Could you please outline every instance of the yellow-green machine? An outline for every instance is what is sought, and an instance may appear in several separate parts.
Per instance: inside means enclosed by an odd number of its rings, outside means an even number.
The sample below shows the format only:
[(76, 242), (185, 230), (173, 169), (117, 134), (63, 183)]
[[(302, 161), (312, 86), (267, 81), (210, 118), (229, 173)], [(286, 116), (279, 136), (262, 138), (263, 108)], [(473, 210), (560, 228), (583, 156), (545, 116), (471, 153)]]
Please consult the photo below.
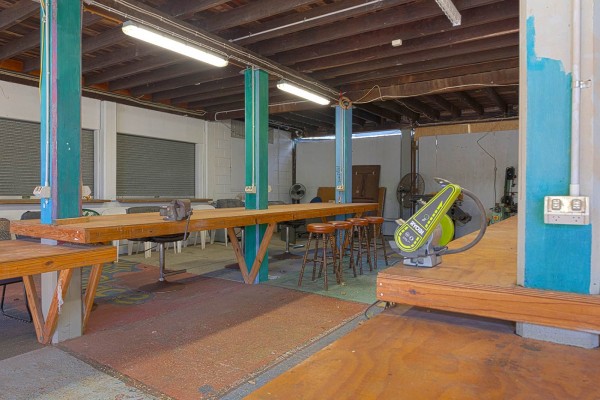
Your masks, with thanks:
[[(485, 232), (487, 224), (485, 216), (485, 209), (479, 200), (474, 194), (467, 190), (440, 178), (435, 178), (436, 182), (442, 186), (441, 190), (412, 216), (407, 221), (397, 220), (399, 225), (394, 234), (394, 241), (389, 244), (404, 257), (404, 264), (422, 267), (432, 267), (441, 263), (443, 254), (452, 254), (464, 251), (477, 244)], [(479, 234), (472, 242), (458, 249), (448, 249), (446, 246), (453, 236), (454, 227), (450, 218), (446, 214), (461, 193), (473, 199), (481, 213)]]

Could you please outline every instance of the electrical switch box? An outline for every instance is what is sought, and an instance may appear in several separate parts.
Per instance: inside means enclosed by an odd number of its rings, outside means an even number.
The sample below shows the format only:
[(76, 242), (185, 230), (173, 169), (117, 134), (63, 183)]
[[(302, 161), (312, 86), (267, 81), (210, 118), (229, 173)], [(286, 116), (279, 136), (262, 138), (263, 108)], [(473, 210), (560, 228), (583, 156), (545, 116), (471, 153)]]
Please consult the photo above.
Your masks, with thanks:
[(544, 200), (544, 222), (548, 224), (584, 225), (588, 225), (590, 223), (589, 202), (589, 197), (585, 196), (546, 196)]

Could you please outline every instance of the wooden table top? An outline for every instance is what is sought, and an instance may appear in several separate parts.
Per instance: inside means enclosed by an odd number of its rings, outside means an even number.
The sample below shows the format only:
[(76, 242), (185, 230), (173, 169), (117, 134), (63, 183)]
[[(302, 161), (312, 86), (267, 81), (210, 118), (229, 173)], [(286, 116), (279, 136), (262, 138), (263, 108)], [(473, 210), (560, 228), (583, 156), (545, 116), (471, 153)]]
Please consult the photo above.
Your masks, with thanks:
[(116, 260), (116, 254), (113, 246), (97, 246), (63, 245), (54, 246), (20, 240), (0, 241), (0, 279), (5, 279), (36, 274), (46, 272), (109, 262)]
[[(41, 224), (39, 220), (11, 221), (11, 233), (77, 243), (98, 243), (131, 238), (146, 237), (183, 233), (186, 227), (186, 221), (165, 221), (163, 217), (156, 213), (149, 213), (109, 215), (61, 219), (51, 225)], [(350, 203), (346, 204), (324, 203), (309, 203), (307, 204), (274, 205), (265, 210), (246, 210), (242, 208), (234, 208), (194, 210), (189, 225), (188, 231), (209, 230), (259, 224), (264, 224), (303, 219), (324, 217), (336, 215), (361, 213), (377, 210), (377, 203)]]
[[(441, 264), (433, 268), (428, 268), (405, 266), (399, 263), (395, 266), (381, 271), (378, 276), (394, 278), (400, 276), (407, 277), (433, 279), (440, 281), (447, 281), (480, 284), (493, 284), (497, 286), (512, 287), (516, 285), (517, 262), (517, 231), (518, 220), (516, 216), (489, 226), (480, 242), (474, 247), (463, 253), (448, 255), (444, 255)], [(472, 241), (478, 232), (474, 232), (449, 243), (449, 249), (459, 248)]]

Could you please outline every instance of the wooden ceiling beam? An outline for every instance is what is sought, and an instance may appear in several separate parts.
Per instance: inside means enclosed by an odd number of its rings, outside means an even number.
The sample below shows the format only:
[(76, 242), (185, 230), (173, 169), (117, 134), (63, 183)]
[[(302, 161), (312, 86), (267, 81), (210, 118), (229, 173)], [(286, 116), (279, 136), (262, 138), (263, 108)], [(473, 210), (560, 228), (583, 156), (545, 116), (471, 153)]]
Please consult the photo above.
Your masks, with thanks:
[(387, 0), (361, 7), (360, 6), (365, 4), (365, 0), (344, 0), (344, 1), (312, 8), (302, 12), (284, 16), (261, 23), (256, 27), (248, 28), (242, 27), (237, 31), (238, 37), (249, 36), (239, 40), (234, 39), (235, 43), (246, 46), (253, 43), (266, 40), (296, 32), (317, 27), (322, 25), (329, 24), (349, 18), (358, 17), (367, 12), (380, 11), (406, 3), (413, 0)]
[(175, 78), (184, 75), (189, 71), (190, 67), (195, 67), (197, 71), (207, 71), (213, 69), (213, 67), (195, 60), (190, 60), (182, 63), (169, 66), (161, 69), (145, 72), (126, 78), (113, 81), (109, 83), (109, 90), (121, 90), (169, 79)]
[(459, 118), (461, 115), (461, 109), (450, 102), (443, 97), (439, 95), (429, 95), (424, 97), (446, 111), (450, 113), (453, 118)]
[(302, 116), (306, 117), (319, 122), (326, 125), (335, 126), (335, 117), (330, 115), (324, 114), (318, 111), (312, 110), (302, 111)]
[(437, 61), (454, 57), (461, 60), (462, 64), (469, 64), (477, 62), (471, 60), (471, 55), (483, 52), (510, 47), (518, 47), (519, 43), (519, 33), (510, 33), (512, 34), (481, 39), (444, 47), (433, 51), (428, 49), (406, 54), (402, 56), (395, 56), (382, 58), (375, 60), (369, 60), (339, 67), (324, 69), (311, 75), (316, 79), (323, 80), (332, 79), (337, 77), (378, 70), (388, 68), (396, 68), (400, 69), (413, 67), (418, 65), (419, 69), (437, 69)]
[(171, 0), (170, 3), (171, 3), (166, 10), (170, 15), (180, 18), (185, 19), (196, 13), (204, 11), (214, 7), (217, 7), (231, 0)]
[[(39, 46), (40, 42), (40, 32), (38, 28), (27, 33), (21, 37), (4, 44), (0, 49), (0, 60), (8, 59), (22, 52), (28, 51)], [(102, 19), (102, 17), (94, 14), (84, 13), (82, 22), (82, 26), (85, 27), (92, 25)]]
[(506, 102), (493, 87), (488, 87), (484, 89), (489, 98), (498, 106), (501, 112), (506, 113), (507, 113), (508, 109), (508, 106)]
[(301, 49), (289, 51), (284, 50), (270, 58), (285, 65), (291, 65), (298, 62), (323, 57), (327, 57), (338, 54), (353, 52), (363, 49), (379, 46), (397, 39), (407, 40), (442, 32), (450, 32), (467, 27), (481, 25), (503, 20), (519, 17), (519, 0), (505, 0), (489, 5), (462, 11), (463, 21), (461, 27), (449, 27), (447, 18), (443, 16), (414, 22), (409, 24), (387, 27), (371, 32), (349, 36), (341, 40), (332, 40), (314, 45), (304, 44)]
[(307, 123), (295, 120), (289, 117), (287, 113), (285, 114), (273, 115), (269, 115), (269, 120), (275, 121), (293, 128), (298, 128), (304, 130), (312, 131), (316, 130), (319, 126), (312, 123)]
[(373, 114), (359, 108), (360, 106), (361, 105), (356, 105), (358, 106), (353, 107), (352, 113), (353, 117), (355, 116), (365, 121), (373, 122), (377, 124), (377, 125), (381, 124), (382, 120), (379, 116)]
[(149, 57), (143, 60), (133, 62), (124, 66), (111, 68), (101, 73), (90, 75), (85, 77), (85, 84), (89, 85), (107, 82), (134, 75), (138, 75), (144, 72), (155, 70), (159, 68), (175, 64), (186, 58), (175, 54), (163, 54), (155, 56)]
[[(287, 35), (282, 38), (270, 39), (251, 46), (252, 50), (266, 56), (272, 55), (284, 51), (288, 51), (333, 40), (345, 39), (349, 31), (357, 34), (371, 32), (384, 27), (391, 27), (406, 24), (424, 19), (438, 16), (444, 14), (434, 1), (412, 3), (396, 7), (385, 12), (374, 13), (321, 27), (318, 31), (312, 30), (305, 32), (298, 32)], [(454, 0), (458, 10), (462, 10), (488, 4), (492, 0)], [(450, 26), (446, 22), (446, 29)]]
[(40, 12), (40, 7), (39, 3), (29, 0), (21, 0), (0, 12), (0, 31), (3, 31)]
[(458, 92), (454, 92), (453, 95), (455, 96), (465, 104), (472, 109), (479, 115), (483, 115), (485, 111), (483, 106), (464, 91), (460, 91)]
[(214, 14), (202, 21), (202, 28), (211, 32), (216, 32), (240, 25), (245, 24), (273, 16), (278, 14), (287, 12), (299, 7), (310, 4), (315, 2), (315, 0), (288, 0), (284, 1), (278, 0), (262, 0), (258, 2), (252, 2), (223, 13)]
[(416, 110), (424, 115), (428, 118), (435, 121), (440, 119), (440, 112), (426, 104), (414, 98), (402, 98), (397, 100), (399, 102), (403, 104), (408, 108), (412, 110)]
[(85, 74), (94, 70), (107, 68), (137, 58), (145, 57), (149, 55), (156, 54), (156, 47), (152, 45), (139, 42), (141, 43), (130, 46), (129, 47), (96, 57), (92, 58), (84, 58), (82, 65), (82, 72)]
[[(373, 90), (373, 85), (377, 84), (380, 87), (384, 87), (422, 82), (427, 82), (440, 79), (456, 78), (472, 74), (478, 74), (519, 67), (519, 61), (517, 56), (509, 59), (496, 60), (468, 65), (463, 65), (452, 67), (420, 72), (414, 72), (409, 74), (399, 75), (374, 81), (358, 82), (344, 85), (344, 89), (348, 94), (357, 93), (361, 93), (364, 95), (367, 91), (371, 91), (369, 98), (373, 98), (378, 96), (378, 92)], [(411, 96), (423, 95), (428, 93), (412, 94)], [(349, 98), (361, 98), (359, 96)]]
[[(215, 80), (194, 85), (156, 93), (152, 96), (154, 100), (162, 100), (169, 99), (175, 103), (189, 102), (202, 100), (207, 96), (214, 96), (214, 91), (222, 94), (226, 91), (233, 90), (243, 91), (244, 77), (240, 75), (229, 78), (217, 80)], [(234, 93), (233, 91), (228, 94)]]
[(429, 70), (447, 69), (453, 67), (463, 66), (491, 61), (518, 57), (519, 51), (519, 45), (497, 49), (484, 51), (472, 54), (467, 57), (463, 55), (456, 56), (417, 63), (375, 70), (368, 72), (362, 72), (341, 76), (334, 79), (324, 81), (332, 86), (338, 86), (346, 92), (347, 90), (345, 85), (358, 82), (362, 82), (393, 77), (400, 75), (406, 75)]
[(391, 106), (385, 103), (385, 108), (382, 107), (385, 102), (377, 102), (373, 103), (365, 104), (360, 104), (359, 107), (371, 113), (392, 121), (400, 123), (404, 121), (402, 119), (402, 115), (393, 105)]
[(300, 114), (293, 112), (288, 113), (284, 114), (290, 119), (305, 123), (314, 125), (318, 127), (326, 125), (328, 127), (332, 127), (335, 125), (335, 121), (330, 121), (323, 118), (316, 118), (313, 114), (309, 114), (308, 111), (304, 111)]
[(410, 109), (403, 104), (399, 102), (394, 100), (384, 101), (374, 102), (371, 104), (375, 104), (378, 106), (403, 115), (410, 121), (418, 121), (420, 118), (420, 114)]
[(184, 75), (180, 77), (149, 84), (135, 87), (131, 89), (131, 94), (137, 97), (142, 95), (156, 93), (169, 90), (173, 90), (187, 86), (196, 85), (214, 81), (224, 79), (240, 76), (242, 69), (234, 64), (224, 68), (215, 69), (205, 72), (196, 72)]
[(420, 54), (427, 59), (427, 52), (437, 55), (437, 51), (442, 51), (449, 46), (472, 40), (494, 36), (507, 35), (513, 33), (518, 34), (519, 19), (517, 17), (491, 23), (442, 32), (407, 40), (403, 39), (402, 46), (392, 47), (389, 42), (383, 45), (345, 53), (295, 63), (294, 68), (303, 72), (312, 72), (330, 68), (335, 68), (356, 63), (357, 60), (372, 61), (384, 58), (395, 57), (404, 64), (409, 62), (403, 56), (411, 57), (415, 54)]

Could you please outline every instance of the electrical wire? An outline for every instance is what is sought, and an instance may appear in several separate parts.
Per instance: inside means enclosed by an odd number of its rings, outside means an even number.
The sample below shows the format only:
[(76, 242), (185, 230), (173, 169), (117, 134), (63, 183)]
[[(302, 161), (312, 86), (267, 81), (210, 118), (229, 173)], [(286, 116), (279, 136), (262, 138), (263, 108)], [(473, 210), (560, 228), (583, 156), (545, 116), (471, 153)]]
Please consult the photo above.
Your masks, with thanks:
[(496, 158), (485, 149), (480, 143), (481, 139), (482, 140), (492, 132), (487, 132), (486, 134), (477, 140), (477, 144), (487, 155), (493, 159), (494, 163), (494, 177), (493, 181), (494, 203), (495, 204), (497, 200), (497, 191), (496, 187), (497, 179), (497, 162)]
[[(505, 87), (514, 86), (517, 84), (488, 84), (482, 83), (480, 84), (458, 85), (452, 86), (448, 86), (441, 88), (408, 95), (386, 95), (384, 96), (379, 85), (375, 85), (368, 90), (361, 98), (353, 102), (353, 104), (363, 104), (370, 103), (376, 101), (382, 101), (392, 99), (397, 99), (408, 98), (426, 95), (434, 94), (447, 91), (451, 89), (459, 89), (467, 87)], [(377, 89), (380, 95), (373, 99), (366, 101), (361, 101), (364, 99), (373, 91)]]

